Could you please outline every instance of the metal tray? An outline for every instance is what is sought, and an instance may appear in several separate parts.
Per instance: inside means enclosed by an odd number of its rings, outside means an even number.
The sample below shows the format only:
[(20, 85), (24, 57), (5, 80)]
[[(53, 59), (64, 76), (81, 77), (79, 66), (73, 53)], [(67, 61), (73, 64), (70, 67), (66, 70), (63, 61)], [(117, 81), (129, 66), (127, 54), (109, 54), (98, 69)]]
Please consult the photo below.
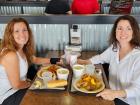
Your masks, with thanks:
[[(69, 83), (69, 77), (71, 76), (68, 76), (68, 81), (67, 79), (68, 85), (66, 86), (53, 88), (48, 88), (46, 84), (44, 82), (42, 78), (39, 78), (36, 74), (36, 76), (32, 84), (29, 89), (32, 90), (41, 90), (50, 91), (59, 90), (57, 91), (67, 90)], [(36, 87), (35, 82), (38, 81), (42, 84), (40, 87)], [(61, 66), (64, 68), (66, 67)], [(57, 81), (57, 76), (56, 79)]]
[[(105, 85), (105, 88), (109, 88), (108, 82), (103, 68), (101, 64), (97, 64), (99, 65), (95, 65), (95, 71), (97, 74), (103, 81)], [(71, 78), (70, 85), (71, 83), (69, 90), (69, 92), (79, 94), (86, 94), (91, 95), (95, 95), (98, 93), (85, 93), (78, 91), (74, 88), (73, 84), (76, 79), (73, 75), (72, 73)]]

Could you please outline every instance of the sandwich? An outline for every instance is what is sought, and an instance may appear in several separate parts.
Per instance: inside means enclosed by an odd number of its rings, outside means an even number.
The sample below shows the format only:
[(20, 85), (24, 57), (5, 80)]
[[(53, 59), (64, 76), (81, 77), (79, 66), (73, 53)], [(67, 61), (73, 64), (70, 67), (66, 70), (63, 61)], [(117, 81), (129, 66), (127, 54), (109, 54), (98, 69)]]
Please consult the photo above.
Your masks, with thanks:
[(47, 82), (47, 87), (49, 88), (62, 87), (67, 85), (67, 81), (65, 80), (51, 80)]

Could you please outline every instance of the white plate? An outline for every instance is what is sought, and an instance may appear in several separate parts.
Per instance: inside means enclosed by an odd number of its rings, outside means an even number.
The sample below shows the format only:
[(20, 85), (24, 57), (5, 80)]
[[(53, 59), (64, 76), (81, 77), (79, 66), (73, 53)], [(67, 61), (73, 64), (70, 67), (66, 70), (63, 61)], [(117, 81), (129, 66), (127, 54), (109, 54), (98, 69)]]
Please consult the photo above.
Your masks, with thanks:
[[(43, 73), (49, 71), (50, 72), (52, 72), (47, 69), (51, 66), (53, 65), (49, 65), (47, 66), (41, 67), (41, 69), (37, 72), (37, 76), (42, 79), (43, 79)], [(56, 75), (53, 71), (52, 73), (52, 77), (54, 81), (56, 79)], [(58, 69), (62, 67), (56, 65), (54, 66), (57, 66)], [(57, 70), (57, 69), (56, 68), (56, 70)]]
[[(37, 72), (37, 76), (42, 79), (44, 78), (43, 73), (47, 71), (43, 70), (40, 70)], [(53, 72), (52, 79), (55, 80), (56, 78), (56, 76)]]
[(73, 84), (73, 87), (78, 91), (85, 93), (97, 93), (101, 91), (105, 88), (105, 83), (104, 85), (103, 81), (101, 82), (102, 86), (98, 89), (93, 91), (89, 91), (85, 89), (81, 89), (77, 87), (76, 83), (80, 80), (78, 79), (76, 79)]

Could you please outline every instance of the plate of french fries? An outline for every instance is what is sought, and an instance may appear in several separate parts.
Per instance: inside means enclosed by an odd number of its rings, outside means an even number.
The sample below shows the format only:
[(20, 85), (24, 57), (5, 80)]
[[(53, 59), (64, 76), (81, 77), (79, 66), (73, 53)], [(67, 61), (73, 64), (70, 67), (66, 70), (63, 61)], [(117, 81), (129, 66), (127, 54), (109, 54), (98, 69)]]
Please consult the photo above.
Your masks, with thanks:
[(81, 78), (75, 80), (73, 84), (74, 88), (78, 91), (85, 93), (97, 93), (101, 91), (105, 88), (105, 84), (104, 84), (103, 80), (96, 75), (95, 74), (91, 75), (87, 74), (85, 74), (81, 76)]

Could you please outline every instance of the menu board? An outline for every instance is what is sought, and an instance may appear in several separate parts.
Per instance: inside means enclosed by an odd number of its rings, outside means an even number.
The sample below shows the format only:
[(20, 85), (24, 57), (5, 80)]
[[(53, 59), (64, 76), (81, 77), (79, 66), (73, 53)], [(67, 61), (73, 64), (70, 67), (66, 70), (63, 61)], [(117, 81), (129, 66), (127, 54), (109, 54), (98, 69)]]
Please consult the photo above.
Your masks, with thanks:
[(131, 9), (133, 4), (133, 0), (112, 0), (110, 6), (110, 8), (109, 13), (112, 14), (127, 14), (131, 13)]

